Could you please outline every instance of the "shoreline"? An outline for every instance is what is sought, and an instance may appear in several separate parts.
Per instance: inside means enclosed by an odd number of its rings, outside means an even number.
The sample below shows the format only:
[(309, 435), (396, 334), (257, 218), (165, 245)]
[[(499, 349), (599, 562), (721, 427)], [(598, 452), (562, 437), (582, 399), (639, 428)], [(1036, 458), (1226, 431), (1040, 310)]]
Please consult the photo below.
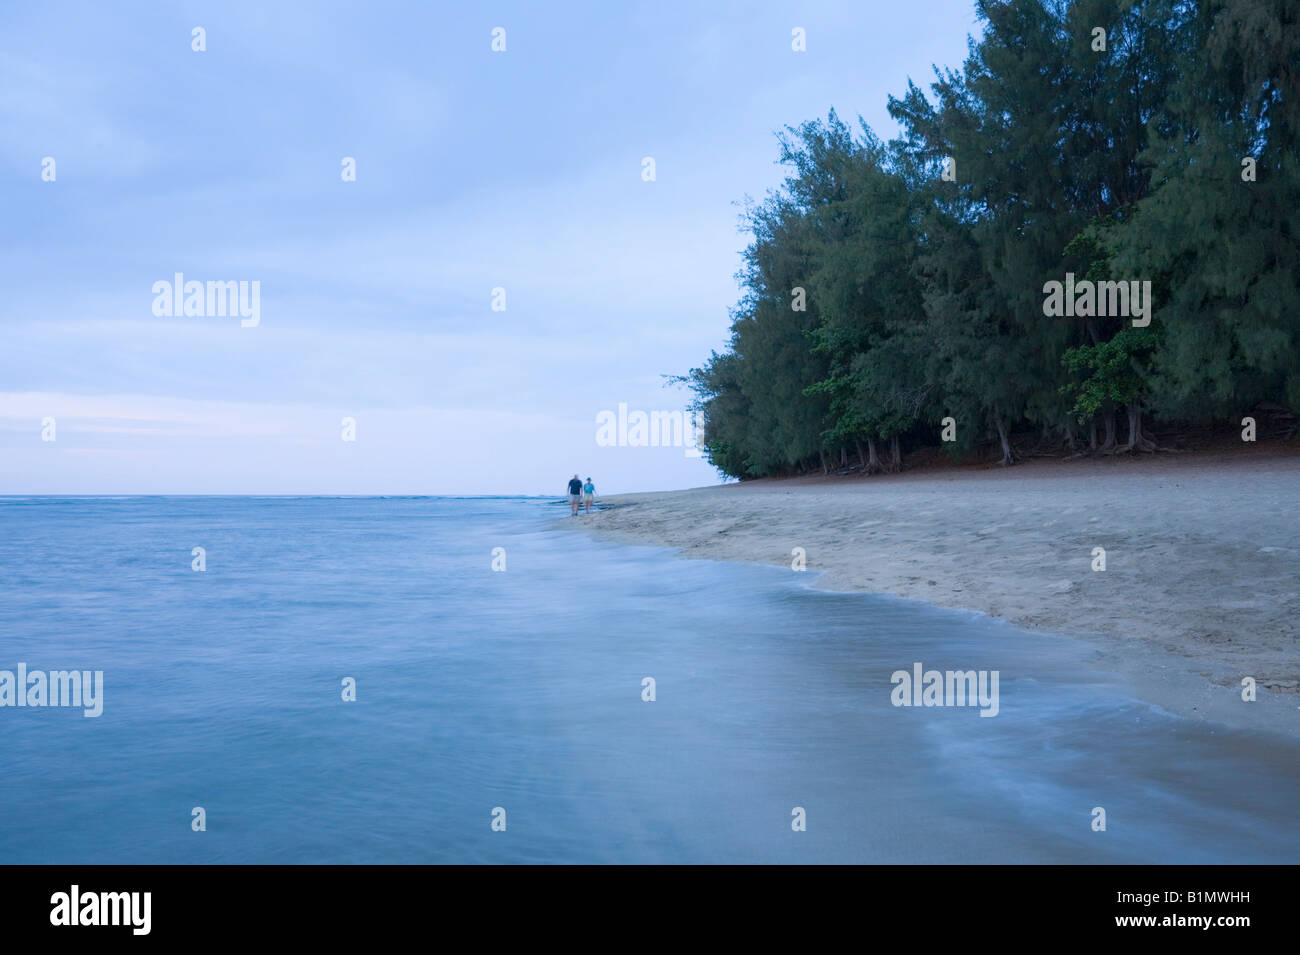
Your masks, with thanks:
[[(957, 468), (890, 475), (766, 479), (686, 490), (601, 497), (601, 508), (579, 519), (578, 527), (601, 538), (676, 549), (680, 557), (791, 566), (793, 548), (802, 547), (817, 589), (884, 594), (1001, 618), (1024, 630), (1081, 640), (1095, 648), (1094, 666), (1128, 684), (1136, 697), (1184, 717), (1300, 738), (1300, 455), (1252, 450), (1245, 453), (1071, 461), (1034, 460), (1009, 469)], [(1244, 677), (1256, 680), (1256, 701), (1242, 701)], [(1094, 570), (1094, 547), (1105, 548), (1105, 571)]]

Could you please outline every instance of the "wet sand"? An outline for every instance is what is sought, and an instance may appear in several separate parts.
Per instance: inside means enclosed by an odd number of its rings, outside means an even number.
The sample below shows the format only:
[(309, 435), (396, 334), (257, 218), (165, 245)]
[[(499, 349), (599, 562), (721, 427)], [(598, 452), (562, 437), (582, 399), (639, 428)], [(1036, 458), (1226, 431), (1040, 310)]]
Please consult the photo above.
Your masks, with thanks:
[[(1129, 683), (1136, 696), (1184, 716), (1300, 737), (1300, 455), (1250, 450), (1232, 453), (1030, 462), (1009, 469), (961, 468), (891, 475), (775, 479), (673, 492), (633, 494), (601, 498), (602, 510), (571, 523), (611, 539), (677, 548), (683, 557), (793, 565), (795, 548), (802, 548), (817, 587), (888, 594), (998, 616), (1031, 631), (1084, 638), (1096, 648), (1094, 666)], [(1241, 699), (1246, 676), (1257, 681), (1257, 701)], [(1105, 571), (1092, 569), (1096, 547), (1105, 548)]]

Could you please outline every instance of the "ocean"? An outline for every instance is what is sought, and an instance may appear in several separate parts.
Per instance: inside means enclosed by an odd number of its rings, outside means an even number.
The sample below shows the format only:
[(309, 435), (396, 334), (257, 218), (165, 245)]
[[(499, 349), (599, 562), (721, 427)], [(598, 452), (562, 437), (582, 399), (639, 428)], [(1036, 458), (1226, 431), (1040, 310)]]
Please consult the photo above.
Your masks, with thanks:
[[(0, 861), (8, 863), (1105, 863), (1293, 862), (1300, 854), (1300, 748), (1293, 742), (1180, 718), (1136, 700), (1093, 665), (1085, 643), (1024, 632), (993, 618), (880, 596), (823, 592), (791, 569), (681, 559), (663, 548), (624, 546), (573, 532), (566, 504), (530, 498), (61, 497), (0, 499), (0, 671), (103, 671), (102, 714), (60, 706), (0, 706)], [(978, 706), (894, 706), (892, 673), (924, 669), (998, 672), (997, 716), (985, 717)]]

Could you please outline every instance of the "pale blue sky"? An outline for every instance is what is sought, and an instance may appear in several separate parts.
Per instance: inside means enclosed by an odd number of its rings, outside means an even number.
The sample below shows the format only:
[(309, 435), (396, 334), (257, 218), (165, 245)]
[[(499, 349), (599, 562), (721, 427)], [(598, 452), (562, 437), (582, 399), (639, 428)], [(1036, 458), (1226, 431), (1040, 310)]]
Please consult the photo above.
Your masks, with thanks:
[[(715, 484), (717, 473), (679, 448), (597, 447), (595, 420), (603, 409), (680, 410), (689, 396), (662, 387), (660, 375), (683, 373), (725, 344), (744, 236), (738, 232), (738, 201), (779, 184), (775, 130), (836, 111), (893, 135), (885, 99), (931, 77), (931, 64), (958, 66), (975, 25), (972, 0), (889, 3), (274, 3), (6, 3), (0, 12), (0, 279), (4, 284), (0, 357), (0, 493), (557, 493), (576, 469), (606, 493)], [(260, 325), (244, 329), (236, 317), (154, 317), (152, 285), (179, 272), (197, 280), (261, 282)], [(342, 157), (356, 158), (357, 182), (341, 181)], [(805, 28), (808, 52), (791, 51), (792, 28)], [(505, 27), (507, 51), (491, 52), (491, 30)], [(341, 417), (356, 418), (356, 441), (341, 440)], [(657, 181), (641, 180), (643, 156), (655, 157)], [(206, 52), (191, 50), (192, 28), (206, 29)], [(56, 181), (41, 181), (43, 158), (55, 158)], [(489, 307), (496, 286), (506, 288), (506, 311)], [(41, 441), (45, 417), (55, 418), (55, 442)]]

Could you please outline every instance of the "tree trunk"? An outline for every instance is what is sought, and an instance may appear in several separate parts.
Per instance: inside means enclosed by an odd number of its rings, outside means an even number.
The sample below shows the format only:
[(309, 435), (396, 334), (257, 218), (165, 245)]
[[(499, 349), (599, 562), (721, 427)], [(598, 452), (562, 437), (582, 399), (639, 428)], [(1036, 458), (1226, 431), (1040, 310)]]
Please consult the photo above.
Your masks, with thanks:
[(1097, 428), (1095, 414), (1090, 418), (1089, 427), (1089, 449), (1094, 452), (1098, 450), (1097, 439)]
[(997, 415), (995, 418), (995, 422), (1001, 444), (1003, 455), (999, 466), (1009, 466), (1013, 464), (1015, 459), (1014, 453), (1009, 443), (1009, 439), (1005, 425), (1001, 416)]
[(1108, 404), (1102, 411), (1103, 419), (1105, 426), (1105, 438), (1100, 450), (1104, 453), (1114, 451), (1116, 444), (1116, 432), (1115, 411), (1113, 407)]
[(1141, 415), (1141, 409), (1140, 402), (1135, 398), (1129, 403), (1128, 410), (1129, 433), (1128, 440), (1128, 450), (1150, 452), (1156, 449), (1155, 443), (1142, 434)]
[(860, 463), (860, 465), (864, 472), (867, 472), (868, 468), (868, 463), (867, 458), (860, 440), (855, 439), (855, 443)]
[(846, 446), (841, 445), (840, 450), (840, 468), (848, 468), (848, 458)]
[(1073, 418), (1067, 416), (1064, 433), (1065, 444), (1068, 451), (1075, 451), (1077, 446)]
[(874, 437), (867, 437), (869, 459), (867, 465), (867, 473), (872, 474), (877, 473), (883, 470), (881, 462), (878, 456), (877, 449)]
[(826, 476), (829, 472), (828, 458), (824, 449), (819, 451), (823, 473)]
[(893, 435), (891, 438), (891, 460), (890, 471), (896, 473), (901, 471), (901, 453), (898, 435)]

